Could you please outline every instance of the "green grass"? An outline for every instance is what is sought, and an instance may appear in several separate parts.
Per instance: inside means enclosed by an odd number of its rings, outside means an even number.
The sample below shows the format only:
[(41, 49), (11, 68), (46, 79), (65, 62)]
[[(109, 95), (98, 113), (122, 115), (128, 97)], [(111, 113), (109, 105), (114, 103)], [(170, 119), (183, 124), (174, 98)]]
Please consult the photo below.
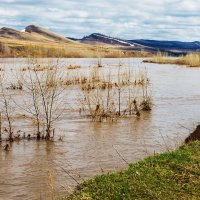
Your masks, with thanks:
[(81, 184), (75, 189), (74, 193), (67, 197), (61, 198), (67, 200), (88, 200), (92, 199), (101, 200), (121, 200), (125, 199), (130, 200), (137, 200), (141, 199), (150, 200), (158, 199), (163, 200), (195, 200), (200, 199), (200, 141), (195, 141), (173, 152), (164, 153), (159, 155), (152, 156), (144, 160), (134, 164), (131, 164), (127, 171), (117, 172), (110, 174), (97, 176), (93, 179), (87, 181)]

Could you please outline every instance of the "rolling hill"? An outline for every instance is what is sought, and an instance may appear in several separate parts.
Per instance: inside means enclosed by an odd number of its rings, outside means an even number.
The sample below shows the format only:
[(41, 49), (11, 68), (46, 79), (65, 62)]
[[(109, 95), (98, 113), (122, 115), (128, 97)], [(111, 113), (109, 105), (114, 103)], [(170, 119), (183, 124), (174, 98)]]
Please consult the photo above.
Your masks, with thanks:
[(14, 29), (4, 27), (0, 29), (0, 57), (28, 57), (32, 56), (41, 57), (126, 57), (139, 56), (137, 55), (143, 56), (147, 56), (143, 52), (142, 55), (140, 51), (131, 50), (133, 51), (128, 51), (118, 48), (114, 45), (104, 46), (99, 46), (99, 44), (92, 44), (86, 42), (84, 43), (80, 42), (75, 39), (67, 38), (43, 28), (38, 26), (32, 25), (28, 25), (23, 31), (19, 31)]
[(68, 43), (74, 43), (73, 41), (66, 38), (55, 33), (48, 31), (48, 30), (41, 27), (39, 27), (34, 25), (30, 25), (25, 28), (25, 34), (27, 34), (36, 40), (42, 40), (44, 42), (51, 42)]
[(0, 29), (0, 40), (6, 39), (7, 40), (16, 40), (25, 41), (36, 42), (55, 43), (61, 42), (64, 43), (75, 43), (75, 42), (64, 37), (49, 31), (45, 29), (34, 25), (29, 25), (31, 26), (27, 26), (24, 31), (20, 31), (9, 28), (4, 27)]
[(27, 57), (31, 56), (42, 57), (123, 57), (148, 56), (160, 51), (176, 56), (200, 50), (200, 42), (191, 42), (169, 41), (145, 40), (127, 40), (106, 35), (98, 33), (94, 33), (84, 37), (81, 39), (71, 38), (67, 38), (58, 34), (41, 27), (33, 25), (29, 25), (22, 31), (17, 30), (10, 28), (4, 27), (0, 29), (0, 57)]

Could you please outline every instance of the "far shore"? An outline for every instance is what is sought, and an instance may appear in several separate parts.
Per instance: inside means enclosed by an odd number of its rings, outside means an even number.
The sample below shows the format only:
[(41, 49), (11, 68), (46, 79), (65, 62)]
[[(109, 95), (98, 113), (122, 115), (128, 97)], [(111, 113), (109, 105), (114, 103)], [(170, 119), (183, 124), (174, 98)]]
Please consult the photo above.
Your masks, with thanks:
[(172, 64), (181, 65), (185, 65), (189, 67), (200, 67), (200, 53), (191, 53), (187, 55), (176, 59), (169, 59), (171, 58), (165, 55), (159, 54), (157, 54), (157, 55), (152, 58), (154, 59), (147, 59), (142, 62), (146, 63), (150, 63), (165, 64)]

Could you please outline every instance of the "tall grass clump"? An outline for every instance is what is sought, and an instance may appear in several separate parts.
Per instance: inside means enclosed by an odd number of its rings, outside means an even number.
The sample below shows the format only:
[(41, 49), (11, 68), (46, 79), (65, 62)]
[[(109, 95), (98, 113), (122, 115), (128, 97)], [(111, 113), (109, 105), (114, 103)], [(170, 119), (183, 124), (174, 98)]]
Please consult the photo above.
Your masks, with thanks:
[(192, 67), (200, 67), (200, 53), (190, 53), (192, 54), (187, 54), (187, 55), (180, 59), (179, 58), (180, 63), (184, 63), (182, 64)]
[(173, 64), (173, 61), (167, 54), (159, 52), (155, 54), (152, 59), (147, 59), (142, 62), (148, 63), (152, 63), (165, 64)]
[(151, 63), (166, 64), (170, 64), (185, 65), (189, 67), (200, 67), (200, 53), (190, 53), (185, 56), (181, 57), (177, 59), (173, 59), (169, 57), (166, 55), (159, 53), (155, 55), (152, 59), (145, 60), (142, 62)]
[(89, 117), (94, 121), (116, 120), (120, 117), (136, 116), (140, 116), (142, 111), (150, 111), (152, 106), (151, 96), (149, 91), (150, 87), (150, 81), (148, 77), (146, 72), (140, 70), (136, 73), (129, 68), (124, 70), (121, 66), (119, 66), (117, 74), (112, 74), (111, 70), (105, 75), (99, 73), (99, 68), (95, 68), (95, 74), (93, 71), (90, 76), (93, 77), (88, 79), (85, 83), (80, 85), (81, 86), (82, 96), (80, 101), (82, 106), (80, 109), (81, 113), (85, 113), (85, 115)]

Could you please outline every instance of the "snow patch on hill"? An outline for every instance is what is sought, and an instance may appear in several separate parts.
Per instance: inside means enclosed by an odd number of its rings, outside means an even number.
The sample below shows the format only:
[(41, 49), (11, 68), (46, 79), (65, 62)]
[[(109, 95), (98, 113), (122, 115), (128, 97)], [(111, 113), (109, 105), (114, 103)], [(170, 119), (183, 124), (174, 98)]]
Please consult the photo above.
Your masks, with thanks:
[(94, 33), (93, 35), (99, 37), (100, 37), (111, 40), (111, 44), (113, 40), (114, 41), (118, 43), (125, 44), (131, 46), (135, 46), (135, 45), (129, 42), (116, 38), (115, 38), (101, 34)]

